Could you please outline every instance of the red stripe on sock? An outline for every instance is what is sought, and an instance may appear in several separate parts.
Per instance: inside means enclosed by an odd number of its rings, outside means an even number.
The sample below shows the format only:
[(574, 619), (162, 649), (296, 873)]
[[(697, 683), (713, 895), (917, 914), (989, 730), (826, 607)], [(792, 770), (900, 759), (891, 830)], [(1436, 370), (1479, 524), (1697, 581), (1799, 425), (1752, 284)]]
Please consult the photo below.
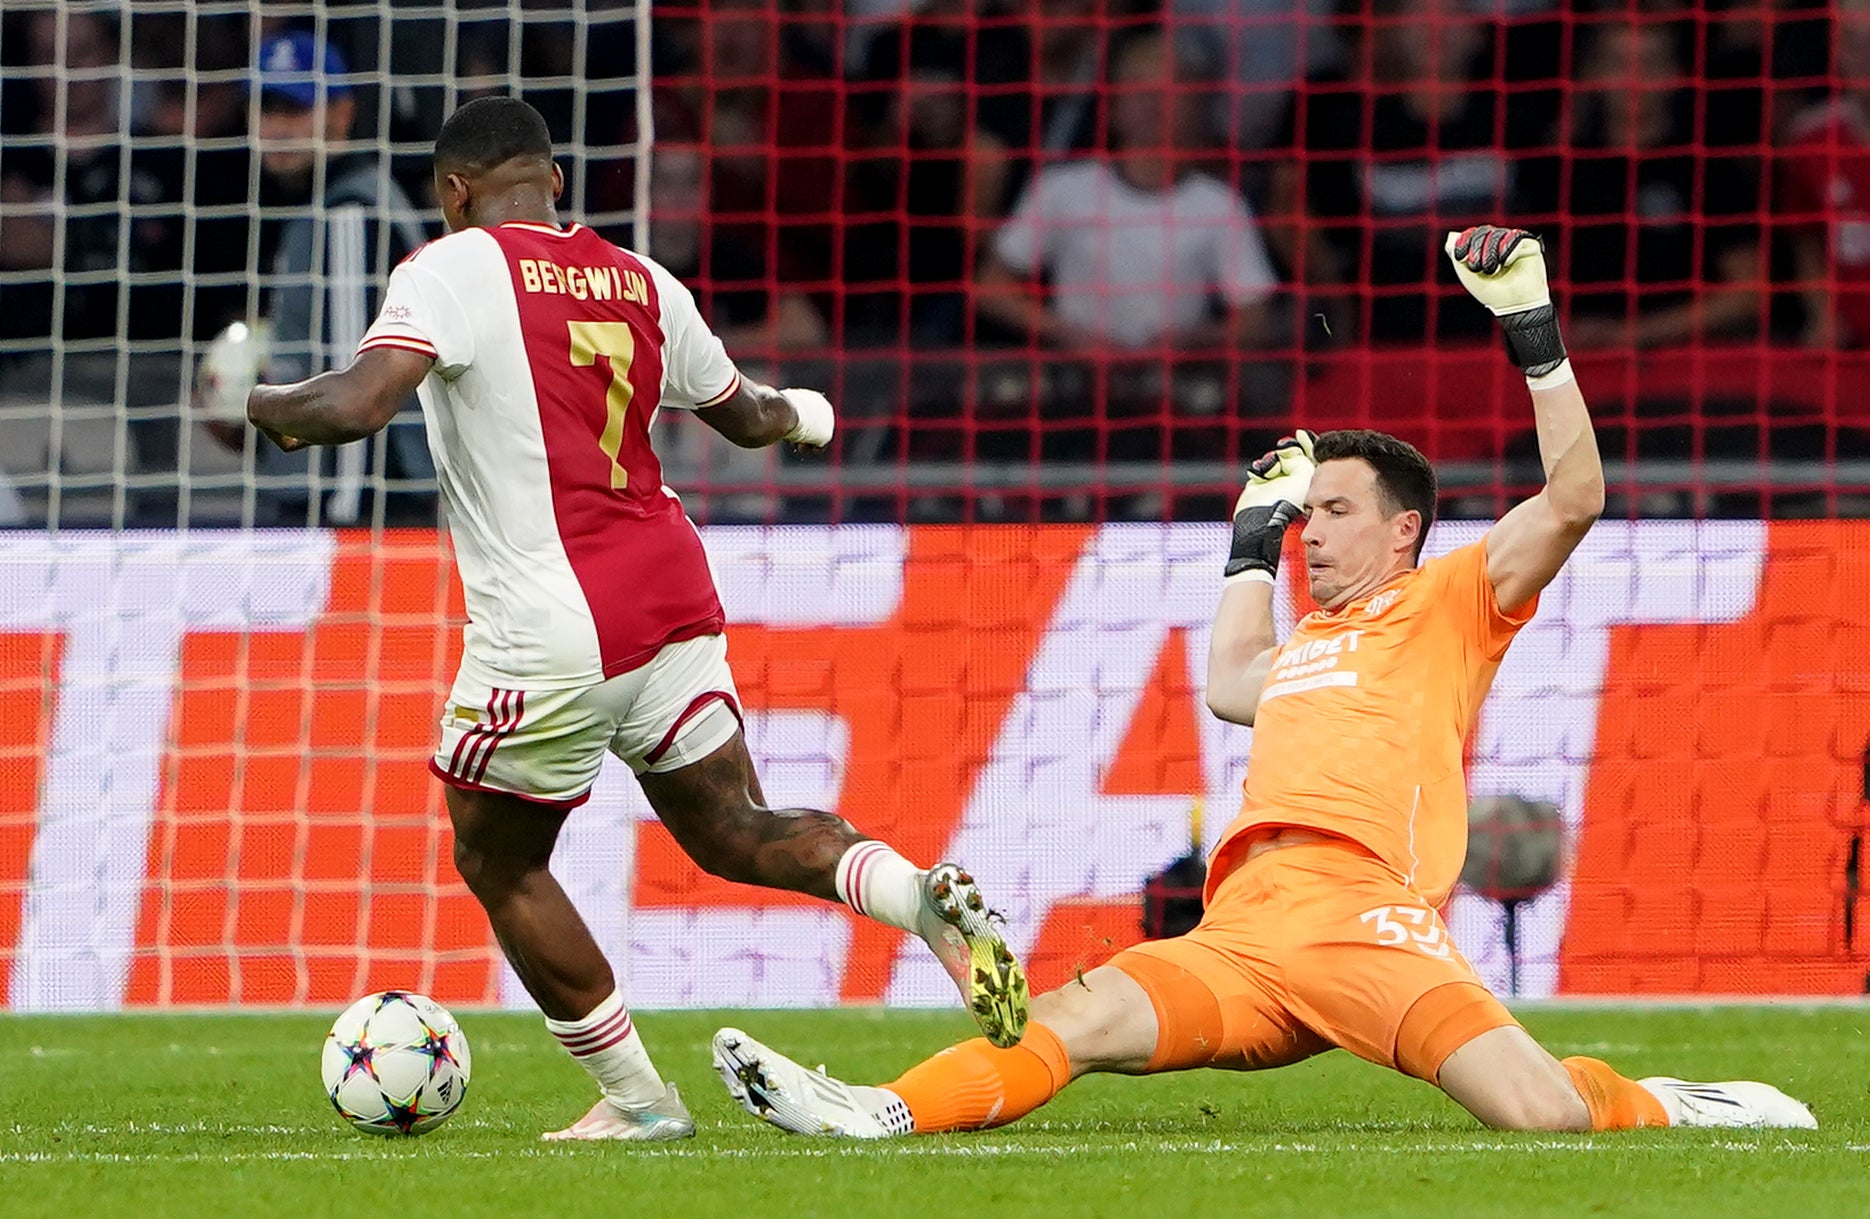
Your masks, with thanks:
[(615, 1034), (620, 1027), (628, 1030), (629, 1016), (626, 1009), (621, 1009), (594, 1027), (571, 1032), (554, 1033), (564, 1046), (575, 1053), (584, 1047)]
[(633, 1033), (633, 1026), (626, 1017), (623, 1028), (609, 1039), (599, 1044), (591, 1045), (584, 1048), (570, 1051), (574, 1057), (587, 1057), (613, 1048), (626, 1042)]
[(847, 887), (847, 902), (854, 911), (868, 918), (870, 914), (863, 903), (862, 878), (871, 863), (885, 848), (879, 843), (862, 844), (853, 849), (864, 852), (850, 869)]

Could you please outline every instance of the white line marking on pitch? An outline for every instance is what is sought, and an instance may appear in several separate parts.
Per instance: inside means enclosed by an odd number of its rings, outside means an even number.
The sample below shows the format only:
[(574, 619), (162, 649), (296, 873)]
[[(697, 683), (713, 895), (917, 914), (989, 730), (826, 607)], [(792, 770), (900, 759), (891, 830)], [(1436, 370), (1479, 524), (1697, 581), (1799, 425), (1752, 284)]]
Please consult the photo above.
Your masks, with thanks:
[[(1231, 1153), (1305, 1155), (1376, 1153), (1393, 1155), (1555, 1152), (1578, 1153), (1618, 1151), (1619, 1141), (1530, 1139), (1424, 1143), (1403, 1146), (1285, 1142), (1265, 1144), (1194, 1140), (1035, 1144), (936, 1142), (714, 1148), (698, 1146), (632, 1148), (630, 1154), (671, 1159), (982, 1158), (1061, 1158), (1108, 1152), (1190, 1154)], [(386, 1147), (379, 1151), (264, 1151), (216, 1153), (18, 1152), (0, 1153), (0, 1164), (103, 1164), (382, 1161), (399, 1158)], [(588, 1149), (520, 1147), (508, 1149), (452, 1150), (444, 1144), (430, 1144), (440, 1157), (463, 1160), (564, 1158), (589, 1153)], [(1800, 1154), (1832, 1149), (1800, 1143), (1767, 1143), (1727, 1140), (1686, 1146), (1735, 1152), (1787, 1152)], [(1834, 1149), (1853, 1153), (1870, 1152), (1870, 1144), (1850, 1143)], [(1652, 1144), (1639, 1150), (1658, 1151)]]

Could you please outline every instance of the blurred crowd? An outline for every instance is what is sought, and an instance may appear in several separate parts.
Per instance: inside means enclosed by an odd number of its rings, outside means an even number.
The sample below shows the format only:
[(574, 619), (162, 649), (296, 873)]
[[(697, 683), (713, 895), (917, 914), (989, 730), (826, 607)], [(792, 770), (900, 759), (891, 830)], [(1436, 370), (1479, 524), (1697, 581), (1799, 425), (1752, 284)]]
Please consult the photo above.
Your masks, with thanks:
[[(432, 196), (419, 149), (440, 122), (450, 79), (459, 97), (521, 85), (562, 141), (576, 207), (609, 236), (639, 244), (697, 287), (705, 310), (737, 354), (775, 359), (973, 352), (966, 387), (937, 376), (898, 379), (909, 398), (1161, 400), (1190, 392), (1162, 368), (1221, 368), (1189, 409), (1230, 418), (1282, 412), (1310, 358), (1337, 349), (1488, 341), (1491, 326), (1442, 271), (1439, 234), (1507, 216), (1546, 235), (1574, 350), (1629, 350), (1692, 342), (1770, 344), (1850, 351), (1870, 341), (1870, 0), (1160, 0), (681, 0), (657, 4), (651, 45), (640, 48), (625, 5), (589, 3), (584, 27), (562, 20), (566, 5), (461, 2), (454, 18), (383, 19), (381, 5), (330, 3), (326, 19), (135, 16), (133, 32), (101, 10), (10, 5), (0, 21), (0, 363), (29, 361), (36, 341), (58, 333), (74, 351), (199, 343), (235, 317), (273, 317), (295, 375), (330, 360), (359, 320), (304, 290), (333, 276), (334, 212), (354, 210), (361, 280), (374, 282), (423, 234)], [(640, 51), (653, 67), (648, 99), (630, 88)], [(415, 447), (382, 459), (422, 477)], [(647, 183), (631, 149), (654, 133)], [(1125, 456), (1064, 441), (1060, 456)], [(1027, 356), (992, 379), (992, 352)], [(1057, 353), (1042, 375), (1032, 352)]]

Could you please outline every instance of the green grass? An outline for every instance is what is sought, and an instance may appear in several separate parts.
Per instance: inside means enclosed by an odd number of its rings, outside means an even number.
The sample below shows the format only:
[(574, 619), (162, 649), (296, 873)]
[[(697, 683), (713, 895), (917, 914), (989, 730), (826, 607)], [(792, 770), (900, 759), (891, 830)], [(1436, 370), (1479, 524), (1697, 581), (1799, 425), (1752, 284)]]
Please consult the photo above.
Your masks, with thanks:
[(412, 1219), (819, 1215), (1115, 1216), (1127, 1219), (1238, 1216), (1656, 1216), (1769, 1215), (1803, 1218), (1870, 1215), (1870, 1010), (1855, 1008), (1533, 1010), (1526, 1022), (1555, 1052), (1601, 1055), (1629, 1073), (1772, 1080), (1812, 1103), (1824, 1128), (1815, 1133), (1652, 1131), (1628, 1135), (1520, 1136), (1485, 1132), (1436, 1092), (1339, 1054), (1255, 1077), (1215, 1073), (1085, 1080), (1011, 1130), (876, 1144), (827, 1143), (786, 1137), (749, 1119), (729, 1102), (708, 1067), (707, 1038), (724, 1021), (855, 1080), (883, 1079), (968, 1031), (959, 1015), (874, 1011), (647, 1014), (639, 1022), (664, 1072), (680, 1083), (703, 1128), (697, 1139), (677, 1145), (543, 1147), (535, 1136), (581, 1114), (589, 1095), (584, 1078), (532, 1018), (468, 1012), (476, 1073), (465, 1109), (431, 1137), (387, 1143), (350, 1132), (322, 1100), (316, 1059), (327, 1015), (0, 1018), (0, 1216), (408, 1216)]

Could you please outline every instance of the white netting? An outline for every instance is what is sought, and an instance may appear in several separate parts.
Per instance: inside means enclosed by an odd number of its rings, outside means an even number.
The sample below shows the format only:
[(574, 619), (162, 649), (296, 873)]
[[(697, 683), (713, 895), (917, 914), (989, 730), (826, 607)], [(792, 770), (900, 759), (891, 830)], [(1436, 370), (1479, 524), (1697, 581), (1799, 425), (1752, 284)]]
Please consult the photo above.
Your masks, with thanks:
[[(620, 241), (632, 242), (648, 175), (635, 172), (647, 145), (648, 2), (248, 3), (173, 0), (22, 2), (0, 18), (0, 524), (94, 525), (432, 523), (431, 473), (416, 414), (402, 415), (383, 438), (309, 461), (271, 453), (241, 428), (225, 443), (188, 410), (195, 365), (207, 341), (231, 319), (271, 318), (278, 340), (271, 375), (302, 375), (343, 359), (372, 314), (380, 284), (410, 245), (441, 232), (428, 187), (427, 152), (446, 112), (479, 92), (518, 93), (546, 113), (567, 179), (565, 209)], [(323, 155), (280, 147), (317, 127), (326, 115)], [(295, 106), (323, 83), (324, 112)], [(313, 65), (304, 48), (329, 46), (337, 58)]]

